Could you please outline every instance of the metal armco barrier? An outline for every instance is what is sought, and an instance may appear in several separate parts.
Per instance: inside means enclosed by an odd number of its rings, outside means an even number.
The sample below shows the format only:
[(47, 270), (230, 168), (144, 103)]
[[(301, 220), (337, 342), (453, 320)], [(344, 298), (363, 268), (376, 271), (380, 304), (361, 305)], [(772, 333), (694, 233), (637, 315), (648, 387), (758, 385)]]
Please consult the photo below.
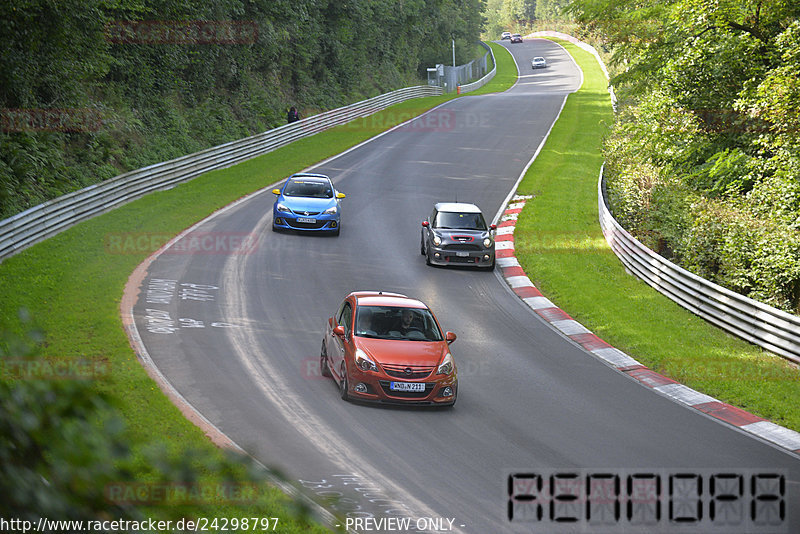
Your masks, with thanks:
[[(604, 185), (603, 170), (601, 170), (598, 185), (598, 198), (599, 220), (604, 236), (614, 252), (630, 272), (658, 291), (685, 308), (715, 325), (733, 334), (796, 363), (800, 363), (800, 317), (785, 312), (734, 292), (700, 277), (667, 260), (641, 244), (615, 220), (609, 210)], [(571, 36), (559, 32), (545, 31), (532, 34), (527, 37), (556, 37), (571, 42), (593, 54), (608, 78), (608, 70), (594, 47)], [(613, 87), (608, 87), (616, 111), (616, 100)]]
[(488, 73), (477, 81), (467, 84), (458, 86), (457, 89), (458, 93), (461, 94), (476, 90), (488, 83), (495, 75), (497, 70), (495, 57), (490, 46), (482, 42), (480, 44), (486, 48), (487, 48), (492, 59), (493, 69)]
[(0, 222), (0, 261), (36, 243), (54, 235), (80, 222), (139, 198), (150, 192), (167, 189), (212, 170), (225, 168), (277, 149), (294, 141), (372, 114), (395, 104), (414, 98), (441, 95), (441, 87), (416, 86), (401, 89), (278, 127), (260, 134), (214, 147), (169, 161), (138, 169), (38, 205)]
[(598, 186), (598, 198), (599, 218), (604, 236), (614, 252), (630, 272), (683, 307), (723, 329), (750, 342), (782, 356), (796, 363), (800, 363), (800, 317), (785, 312), (734, 292), (704, 279), (674, 264), (643, 245), (620, 226), (609, 211), (604, 189), (603, 171), (601, 170)]

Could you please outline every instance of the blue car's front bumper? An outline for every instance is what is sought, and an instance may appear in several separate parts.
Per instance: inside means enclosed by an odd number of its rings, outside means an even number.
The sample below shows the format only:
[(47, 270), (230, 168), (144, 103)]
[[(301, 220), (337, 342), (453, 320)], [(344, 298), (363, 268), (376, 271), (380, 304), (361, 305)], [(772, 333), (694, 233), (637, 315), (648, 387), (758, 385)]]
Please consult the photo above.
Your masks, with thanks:
[(314, 231), (333, 232), (338, 231), (340, 222), (340, 217), (338, 213), (334, 214), (326, 214), (322, 213), (305, 215), (292, 212), (278, 211), (273, 209), (273, 227), (276, 228), (309, 231)]

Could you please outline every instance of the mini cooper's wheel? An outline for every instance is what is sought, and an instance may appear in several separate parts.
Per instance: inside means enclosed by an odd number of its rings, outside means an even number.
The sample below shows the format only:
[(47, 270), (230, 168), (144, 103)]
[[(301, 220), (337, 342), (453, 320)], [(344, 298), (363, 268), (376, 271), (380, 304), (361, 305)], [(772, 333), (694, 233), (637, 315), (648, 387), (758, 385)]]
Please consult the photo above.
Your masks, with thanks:
[(325, 344), (324, 339), (321, 346), (320, 359), (320, 365), (321, 375), (324, 377), (332, 377), (332, 375), (328, 364), (327, 353)]
[(426, 264), (430, 266), (434, 264), (432, 262), (431, 260), (430, 253), (426, 253), (425, 256), (425, 258)]
[(349, 400), (347, 375), (346, 366), (344, 362), (342, 362), (340, 371), (340, 375), (341, 379), (339, 383), (339, 390), (341, 398), (346, 401)]
[(421, 236), (420, 247), (420, 251), (421, 255), (425, 255), (426, 254), (424, 242), (424, 238), (425, 237)]

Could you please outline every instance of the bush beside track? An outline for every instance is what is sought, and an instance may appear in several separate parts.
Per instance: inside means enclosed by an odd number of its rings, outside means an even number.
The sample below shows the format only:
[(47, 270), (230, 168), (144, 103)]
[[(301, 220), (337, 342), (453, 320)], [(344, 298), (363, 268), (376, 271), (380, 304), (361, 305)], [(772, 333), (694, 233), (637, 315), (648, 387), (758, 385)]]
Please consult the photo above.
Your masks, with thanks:
[(525, 271), (539, 290), (558, 306), (599, 336), (651, 369), (704, 393), (796, 431), (800, 431), (800, 370), (788, 362), (726, 333), (687, 311), (626, 272), (606, 242), (599, 226), (597, 208), (597, 180), (602, 162), (601, 139), (614, 119), (606, 79), (594, 57), (574, 45), (553, 39), (567, 49), (584, 72), (584, 84), (580, 90), (570, 96), (542, 151), (527, 172), (518, 189), (517, 194), (532, 195), (519, 217), (515, 232), (516, 255)]
[[(152, 194), (110, 212), (81, 223), (0, 263), (0, 355), (4, 360), (0, 380), (13, 391), (15, 377), (9, 378), (8, 363), (25, 357), (22, 342), (31, 330), (41, 332), (43, 339), (36, 349), (36, 361), (47, 361), (52, 366), (89, 360), (103, 370), (102, 379), (91, 382), (90, 390), (99, 398), (108, 398), (126, 424), (119, 437), (131, 447), (131, 454), (120, 453), (117, 458), (124, 458), (126, 472), (111, 476), (129, 483), (159, 484), (165, 482), (163, 470), (159, 473), (150, 465), (154, 458), (173, 458), (171, 481), (190, 479), (212, 484), (234, 480), (246, 485), (252, 481), (244, 467), (230, 472), (216, 469), (226, 456), (163, 395), (138, 362), (130, 346), (120, 320), (119, 307), (125, 284), (134, 268), (172, 236), (242, 196), (275, 183), (289, 175), (343, 151), (395, 125), (455, 97), (455, 94), (406, 101), (376, 114), (296, 142), (288, 146), (230, 168), (211, 172), (167, 191)], [(324, 529), (308, 524), (307, 517), (277, 489), (271, 488), (243, 503), (217, 499), (171, 508), (169, 517), (229, 517), (278, 516), (281, 532), (312, 532)], [(507, 76), (500, 76), (473, 94), (502, 91), (514, 84)], [(150, 236), (154, 239), (135, 240), (132, 248), (115, 248), (109, 238), (123, 236)], [(500, 69), (513, 69), (513, 61), (505, 49), (493, 44)], [(151, 502), (140, 507), (155, 518), (165, 511)], [(49, 418), (46, 402), (36, 415), (43, 421)], [(67, 438), (39, 431), (31, 433), (32, 437)], [(99, 435), (107, 435), (110, 430), (93, 421)], [(103, 507), (103, 487), (93, 493)], [(41, 449), (47, 451), (50, 444), (40, 443)]]

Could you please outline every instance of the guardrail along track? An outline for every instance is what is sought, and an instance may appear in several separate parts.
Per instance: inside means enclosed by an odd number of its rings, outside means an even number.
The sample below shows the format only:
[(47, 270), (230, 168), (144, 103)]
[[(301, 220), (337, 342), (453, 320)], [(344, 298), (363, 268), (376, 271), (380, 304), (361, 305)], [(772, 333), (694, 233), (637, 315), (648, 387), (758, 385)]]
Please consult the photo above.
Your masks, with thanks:
[(138, 169), (38, 205), (0, 222), (0, 261), (36, 243), (54, 235), (80, 222), (105, 212), (155, 191), (168, 189), (212, 170), (225, 168), (277, 149), (294, 141), (372, 114), (398, 103), (414, 98), (441, 95), (441, 87), (415, 86), (398, 90), (320, 114), (249, 137), (217, 146), (165, 162)]

